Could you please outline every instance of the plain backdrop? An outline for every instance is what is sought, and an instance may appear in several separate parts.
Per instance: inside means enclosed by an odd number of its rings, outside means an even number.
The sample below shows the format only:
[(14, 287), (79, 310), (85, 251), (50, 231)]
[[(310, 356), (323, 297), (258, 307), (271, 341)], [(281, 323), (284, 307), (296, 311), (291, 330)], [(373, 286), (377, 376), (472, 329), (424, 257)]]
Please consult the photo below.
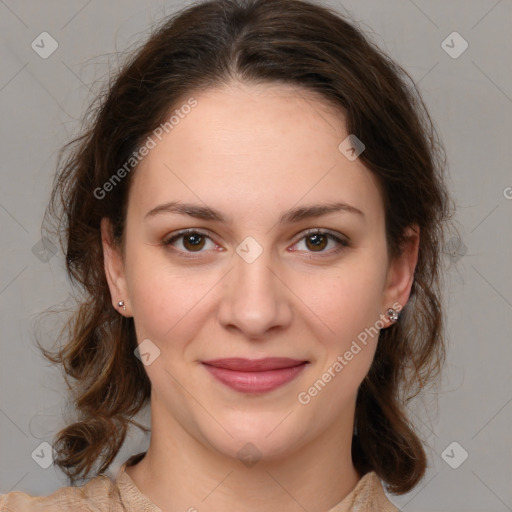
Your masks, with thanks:
[[(461, 238), (452, 240), (447, 296), (449, 352), (439, 393), (429, 393), (411, 409), (411, 416), (428, 446), (430, 468), (424, 480), (410, 494), (390, 499), (404, 511), (494, 512), (512, 510), (512, 379), (511, 375), (512, 335), (512, 171), (512, 75), (510, 61), (512, 50), (512, 3), (507, 0), (384, 0), (346, 0), (324, 4), (347, 10), (366, 32), (410, 73), (418, 84), (447, 149), (451, 189), (457, 201)], [(106, 2), (95, 0), (52, 1), (0, 0), (0, 48), (1, 160), (0, 210), (1, 243), (0, 274), (0, 493), (18, 490), (45, 496), (68, 482), (52, 464), (46, 470), (36, 463), (36, 456), (64, 424), (65, 386), (59, 371), (42, 358), (34, 343), (36, 319), (47, 307), (65, 302), (71, 290), (64, 271), (62, 254), (51, 246), (41, 251), (41, 223), (55, 169), (57, 151), (76, 133), (88, 103), (110, 71), (115, 71), (119, 53), (145, 38), (151, 25), (189, 2), (117, 0)], [(110, 474), (114, 474), (127, 457), (147, 448), (148, 437), (134, 430), (111, 467)], [(46, 52), (57, 43), (57, 49), (45, 59), (31, 44), (44, 36)]]

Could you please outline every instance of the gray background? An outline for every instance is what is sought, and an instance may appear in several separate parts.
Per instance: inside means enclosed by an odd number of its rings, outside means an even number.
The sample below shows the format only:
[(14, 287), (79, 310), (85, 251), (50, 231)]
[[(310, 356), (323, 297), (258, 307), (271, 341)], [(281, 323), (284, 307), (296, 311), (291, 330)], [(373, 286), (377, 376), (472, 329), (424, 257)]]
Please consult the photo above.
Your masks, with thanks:
[[(512, 289), (511, 252), (512, 175), (511, 171), (512, 95), (510, 56), (512, 52), (512, 6), (510, 0), (451, 1), (401, 0), (346, 0), (327, 4), (336, 7), (344, 6), (382, 48), (406, 68), (418, 83), (447, 148), (451, 188), (457, 200), (461, 240), (454, 240), (447, 292), (449, 353), (439, 394), (429, 393), (411, 409), (413, 418), (429, 446), (430, 469), (421, 484), (409, 494), (391, 500), (405, 511), (512, 511), (512, 459), (511, 438), (512, 410), (511, 347)], [(41, 222), (55, 168), (57, 151), (76, 131), (84, 109), (109, 71), (117, 67), (117, 53), (146, 37), (151, 24), (188, 2), (136, 1), (52, 1), (0, 0), (1, 67), (0, 84), (2, 158), (1, 162), (0, 217), (2, 253), (0, 260), (1, 353), (0, 364), (0, 493), (18, 490), (45, 496), (67, 483), (63, 475), (52, 464), (47, 470), (37, 465), (31, 454), (44, 452), (41, 442), (50, 442), (56, 430), (64, 425), (65, 386), (58, 370), (49, 366), (34, 345), (35, 320), (45, 308), (66, 302), (70, 291), (64, 271), (62, 255), (46, 252), (48, 262), (39, 252)], [(145, 449), (149, 438), (135, 431), (111, 467), (111, 475), (129, 455)], [(46, 30), (60, 45), (51, 56), (44, 60), (31, 47), (31, 43)], [(451, 58), (441, 45), (454, 30), (470, 45), (458, 58)], [(463, 448), (469, 457), (455, 470), (445, 460), (460, 462)], [(461, 40), (447, 40), (453, 51), (460, 49)], [(455, 440), (459, 445), (441, 456), (445, 449)]]

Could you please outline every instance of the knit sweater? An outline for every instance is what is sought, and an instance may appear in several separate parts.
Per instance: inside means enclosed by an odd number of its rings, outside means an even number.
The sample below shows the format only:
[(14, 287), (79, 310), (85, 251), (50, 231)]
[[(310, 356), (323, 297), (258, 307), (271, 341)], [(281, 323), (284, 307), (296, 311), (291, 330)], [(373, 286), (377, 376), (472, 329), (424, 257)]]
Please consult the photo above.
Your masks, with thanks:
[[(125, 470), (127, 466), (131, 465), (137, 462), (142, 454), (138, 454), (131, 457), (121, 466), (114, 480), (105, 475), (96, 476), (82, 486), (73, 486), (63, 487), (47, 496), (32, 496), (22, 491), (14, 491), (0, 495), (0, 512), (132, 512), (164, 512), (140, 491)], [(384, 492), (381, 482), (374, 471), (365, 474), (359, 481), (354, 489), (340, 502), (327, 512), (400, 512), (397, 508), (390, 502)]]

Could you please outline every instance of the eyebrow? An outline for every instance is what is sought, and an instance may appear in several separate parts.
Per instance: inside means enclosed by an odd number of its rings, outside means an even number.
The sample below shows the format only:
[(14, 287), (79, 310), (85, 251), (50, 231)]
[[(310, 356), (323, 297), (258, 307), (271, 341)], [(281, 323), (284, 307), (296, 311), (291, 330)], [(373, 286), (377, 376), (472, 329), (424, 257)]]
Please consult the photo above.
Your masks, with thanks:
[[(364, 218), (364, 213), (357, 208), (348, 204), (341, 202), (333, 202), (335, 203), (317, 204), (297, 207), (286, 211), (279, 218), (278, 224), (295, 223), (308, 218), (315, 218), (335, 212), (344, 212), (356, 214)], [(163, 213), (171, 213), (185, 215), (204, 220), (217, 221), (223, 223), (229, 223), (223, 213), (213, 208), (191, 203), (185, 203), (173, 201), (157, 206), (145, 214), (145, 219), (150, 218)]]

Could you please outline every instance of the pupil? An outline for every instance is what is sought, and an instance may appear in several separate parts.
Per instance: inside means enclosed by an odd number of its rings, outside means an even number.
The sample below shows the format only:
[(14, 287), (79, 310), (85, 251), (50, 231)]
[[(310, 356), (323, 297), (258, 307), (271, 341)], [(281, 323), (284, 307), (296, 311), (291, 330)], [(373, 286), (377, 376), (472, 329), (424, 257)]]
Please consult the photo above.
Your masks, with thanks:
[(325, 236), (320, 234), (314, 234), (316, 235), (311, 235), (309, 238), (310, 241), (313, 240), (313, 246), (318, 248), (319, 247), (323, 246), (325, 242)]
[(203, 236), (200, 234), (190, 234), (186, 236), (185, 236), (183, 240), (184, 245), (188, 248), (201, 248), (204, 244), (204, 240), (202, 240)]

